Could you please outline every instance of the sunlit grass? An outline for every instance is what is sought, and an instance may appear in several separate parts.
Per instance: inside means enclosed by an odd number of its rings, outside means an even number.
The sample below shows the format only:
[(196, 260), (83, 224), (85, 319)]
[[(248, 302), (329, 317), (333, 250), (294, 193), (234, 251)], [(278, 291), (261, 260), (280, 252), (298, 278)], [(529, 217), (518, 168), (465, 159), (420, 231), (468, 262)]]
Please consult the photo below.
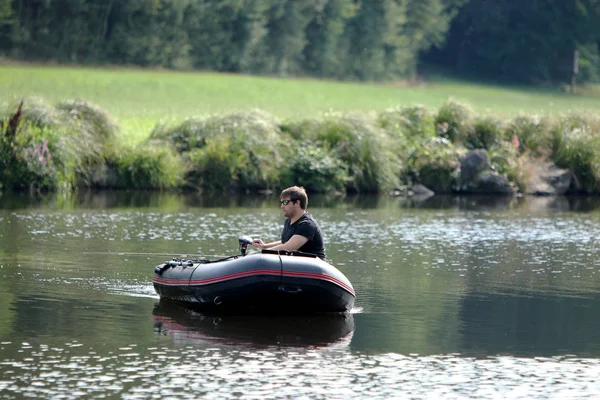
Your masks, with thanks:
[(522, 113), (552, 114), (575, 110), (596, 112), (600, 107), (600, 96), (595, 96), (592, 90), (589, 95), (574, 95), (553, 90), (507, 87), (469, 83), (446, 79), (435, 79), (420, 86), (349, 83), (303, 79), (287, 79), (211, 73), (200, 73), (129, 69), (110, 69), (6, 65), (0, 67), (0, 105), (15, 102), (24, 97), (39, 96), (50, 104), (69, 99), (85, 99), (105, 109), (119, 121), (124, 142), (135, 143), (146, 137), (158, 122), (178, 122), (192, 116), (250, 110), (256, 107), (283, 119), (312, 118), (331, 110), (342, 111), (381, 112), (388, 107), (421, 104), (430, 109), (437, 109), (450, 97), (471, 105), (478, 113), (509, 117)]

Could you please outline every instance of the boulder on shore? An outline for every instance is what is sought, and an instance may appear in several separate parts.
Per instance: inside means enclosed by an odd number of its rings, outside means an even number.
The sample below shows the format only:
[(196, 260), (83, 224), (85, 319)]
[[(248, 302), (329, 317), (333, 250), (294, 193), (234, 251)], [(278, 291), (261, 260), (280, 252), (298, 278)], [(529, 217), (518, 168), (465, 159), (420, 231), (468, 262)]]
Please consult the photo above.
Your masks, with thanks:
[(568, 192), (573, 182), (573, 174), (569, 170), (556, 167), (553, 163), (547, 163), (535, 169), (533, 174), (529, 178), (529, 183), (527, 193), (528, 194), (543, 196), (562, 195)]
[(468, 152), (461, 160), (461, 168), (459, 180), (459, 192), (469, 194), (493, 194), (510, 195), (514, 194), (514, 190), (507, 178), (493, 171), (487, 152), (483, 149), (476, 149)]

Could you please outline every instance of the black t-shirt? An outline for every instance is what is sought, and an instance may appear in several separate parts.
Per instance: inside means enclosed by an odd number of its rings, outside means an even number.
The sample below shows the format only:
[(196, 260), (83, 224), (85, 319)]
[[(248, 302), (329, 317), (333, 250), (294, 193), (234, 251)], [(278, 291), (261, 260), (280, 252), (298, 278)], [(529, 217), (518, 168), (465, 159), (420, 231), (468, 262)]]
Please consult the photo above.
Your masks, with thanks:
[(302, 252), (314, 254), (322, 259), (326, 258), (323, 236), (319, 226), (311, 214), (307, 212), (294, 223), (290, 225), (290, 220), (289, 218), (285, 221), (281, 236), (281, 242), (285, 243), (294, 235), (301, 235), (309, 240), (301, 247), (298, 250)]

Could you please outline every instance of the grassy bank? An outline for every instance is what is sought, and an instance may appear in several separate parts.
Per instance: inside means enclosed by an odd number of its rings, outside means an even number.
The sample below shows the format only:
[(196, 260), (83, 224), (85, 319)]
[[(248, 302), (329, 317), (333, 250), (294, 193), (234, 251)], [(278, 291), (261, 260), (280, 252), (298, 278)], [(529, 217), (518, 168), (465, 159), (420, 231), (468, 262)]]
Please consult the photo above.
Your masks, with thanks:
[[(4, 189), (51, 190), (90, 187), (118, 189), (169, 189), (261, 191), (300, 183), (313, 192), (382, 192), (396, 188), (410, 188), (420, 183), (438, 192), (466, 193), (484, 182), (501, 180), (510, 191), (527, 193), (530, 173), (543, 164), (570, 170), (574, 178), (571, 193), (600, 193), (600, 121), (592, 111), (600, 105), (600, 98), (537, 90), (519, 90), (437, 79), (420, 86), (356, 84), (307, 80), (290, 80), (231, 75), (129, 70), (112, 70), (2, 66), (0, 70), (0, 183)], [(473, 149), (482, 149), (489, 162), (486, 178), (469, 182), (461, 172), (463, 156)], [(20, 99), (24, 97), (23, 108), (17, 108)]]
[(418, 85), (410, 86), (403, 84), (378, 85), (322, 81), (307, 79), (287, 79), (208, 73), (196, 73), (127, 69), (106, 69), (12, 65), (0, 66), (0, 105), (14, 102), (24, 97), (37, 96), (51, 104), (70, 99), (83, 99), (101, 107), (114, 116), (122, 129), (119, 138), (128, 143), (135, 143), (147, 137), (157, 122), (176, 122), (191, 117), (261, 109), (281, 119), (315, 118), (330, 110), (341, 112), (381, 112), (389, 107), (420, 104), (429, 109), (438, 109), (449, 97), (473, 106), (476, 112), (491, 114), (504, 118), (511, 117), (519, 113), (549, 115), (570, 110), (594, 111), (600, 109), (600, 97), (572, 95), (555, 91), (524, 88), (509, 88), (436, 78)]

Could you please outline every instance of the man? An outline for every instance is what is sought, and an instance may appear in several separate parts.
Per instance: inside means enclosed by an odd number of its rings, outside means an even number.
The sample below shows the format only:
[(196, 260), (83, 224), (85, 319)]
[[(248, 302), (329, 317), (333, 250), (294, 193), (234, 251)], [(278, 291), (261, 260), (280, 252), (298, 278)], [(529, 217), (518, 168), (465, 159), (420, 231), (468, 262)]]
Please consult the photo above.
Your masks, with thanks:
[(308, 200), (307, 195), (303, 187), (293, 186), (282, 191), (280, 198), (280, 204), (283, 214), (286, 219), (282, 232), (280, 241), (265, 243), (260, 239), (254, 239), (252, 245), (261, 249), (294, 251), (295, 250), (316, 255), (323, 260), (326, 258), (323, 236), (319, 226), (311, 214), (306, 211)]

